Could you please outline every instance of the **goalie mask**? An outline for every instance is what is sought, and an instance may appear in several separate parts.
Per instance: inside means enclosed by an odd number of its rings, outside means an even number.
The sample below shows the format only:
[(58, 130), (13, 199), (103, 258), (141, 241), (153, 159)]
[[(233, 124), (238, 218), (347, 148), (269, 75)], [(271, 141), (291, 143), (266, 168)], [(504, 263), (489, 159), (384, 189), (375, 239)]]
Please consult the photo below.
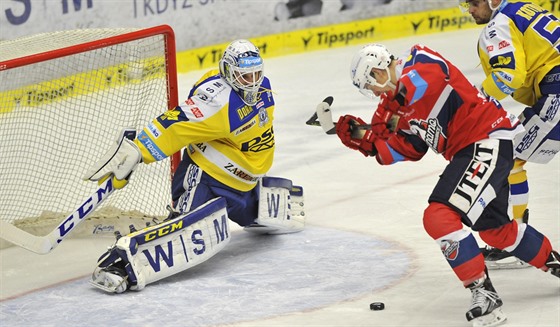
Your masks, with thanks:
[(219, 65), (220, 74), (234, 90), (243, 100), (246, 104), (252, 106), (256, 104), (258, 100), (258, 92), (264, 78), (263, 69), (263, 62), (258, 48), (248, 40), (236, 40), (229, 44), (220, 60)]
[[(357, 87), (362, 94), (371, 98), (376, 98), (375, 94), (370, 90), (366, 88), (366, 83), (373, 86), (384, 87), (388, 85), (392, 85), (391, 81), (391, 75), (389, 67), (394, 57), (382, 44), (368, 44), (363, 47), (353, 58), (351, 65), (351, 76), (353, 84)], [(382, 84), (377, 82), (372, 73), (372, 68), (382, 69), (387, 72), (388, 79)]]

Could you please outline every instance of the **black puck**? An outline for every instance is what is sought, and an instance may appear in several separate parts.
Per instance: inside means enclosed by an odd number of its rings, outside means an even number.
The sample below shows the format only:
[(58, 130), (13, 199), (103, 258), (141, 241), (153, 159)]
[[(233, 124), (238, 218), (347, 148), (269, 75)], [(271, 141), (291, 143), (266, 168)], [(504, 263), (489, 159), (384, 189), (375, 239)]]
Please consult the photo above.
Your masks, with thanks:
[(384, 303), (382, 302), (374, 302), (370, 304), (370, 310), (378, 311), (379, 310), (383, 310), (385, 307)]

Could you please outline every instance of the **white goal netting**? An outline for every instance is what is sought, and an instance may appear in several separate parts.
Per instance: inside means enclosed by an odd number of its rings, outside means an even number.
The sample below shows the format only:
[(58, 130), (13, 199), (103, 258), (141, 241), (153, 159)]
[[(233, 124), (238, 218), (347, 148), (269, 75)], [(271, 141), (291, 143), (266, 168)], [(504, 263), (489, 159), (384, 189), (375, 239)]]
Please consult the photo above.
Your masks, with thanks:
[[(42, 34), (9, 41), (0, 41), (0, 219), (41, 235), (39, 226), (54, 227), (97, 189), (97, 184), (81, 180), (86, 170), (107, 151), (121, 129), (125, 127), (134, 127), (138, 131), (153, 118), (176, 104), (176, 81), (174, 44), (169, 48), (173, 35), (169, 27), (161, 27), (142, 30), (122, 29), (90, 29)], [(171, 202), (170, 194), (171, 160), (165, 160), (151, 165), (140, 165), (131, 178), (129, 185), (111, 195), (92, 216), (106, 218), (86, 227), (85, 234), (113, 232), (117, 227), (114, 221), (121, 219), (162, 217), (167, 214), (165, 207)]]

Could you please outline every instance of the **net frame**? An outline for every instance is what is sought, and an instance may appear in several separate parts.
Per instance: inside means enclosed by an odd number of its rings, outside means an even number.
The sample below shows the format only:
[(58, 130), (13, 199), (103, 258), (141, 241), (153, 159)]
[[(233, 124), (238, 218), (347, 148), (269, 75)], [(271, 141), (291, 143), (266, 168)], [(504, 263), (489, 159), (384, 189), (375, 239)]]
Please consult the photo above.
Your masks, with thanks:
[[(166, 24), (143, 29), (96, 29), (54, 32), (31, 36), (18, 39), (0, 42), (0, 74), (13, 69), (54, 60), (69, 58), (77, 54), (89, 52), (125, 43), (146, 39), (152, 37), (162, 37), (165, 50), (165, 73), (167, 97), (167, 109), (174, 109), (178, 104), (175, 38), (172, 28)], [(113, 232), (138, 221), (152, 221), (162, 216), (163, 210), (158, 214), (132, 210), (123, 211), (117, 208), (112, 208), (110, 203), (106, 206), (101, 208), (89, 220), (79, 232), (73, 232), (83, 236), (113, 234)], [(0, 219), (9, 220), (22, 229), (38, 235), (44, 234), (46, 230), (59, 223), (68, 212), (50, 212), (46, 210), (40, 215), (18, 219), (12, 219), (9, 213), (0, 215)], [(180, 153), (176, 153), (170, 159), (168, 175), (170, 181), (175, 170), (180, 160)], [(54, 42), (37, 46), (36, 38), (44, 38), (48, 37), (61, 42)], [(74, 33), (84, 33), (88, 33), (92, 37), (79, 38), (73, 37)], [(19, 87), (16, 81), (11, 87)], [(0, 120), (3, 113), (0, 106)], [(166, 203), (162, 203), (160, 207), (165, 208)], [(0, 181), (2, 178), (2, 172), (0, 168)], [(134, 181), (135, 175), (131, 179), (131, 185)], [(0, 243), (0, 247), (5, 247), (5, 244)], [(3, 89), (0, 82), (0, 93)], [(105, 135), (106, 139), (113, 135)], [(81, 41), (76, 43), (76, 38)], [(90, 186), (95, 189), (95, 184)], [(4, 196), (0, 194), (0, 200)], [(70, 208), (75, 204), (69, 204)], [(170, 198), (170, 190), (165, 190), (169, 193)]]

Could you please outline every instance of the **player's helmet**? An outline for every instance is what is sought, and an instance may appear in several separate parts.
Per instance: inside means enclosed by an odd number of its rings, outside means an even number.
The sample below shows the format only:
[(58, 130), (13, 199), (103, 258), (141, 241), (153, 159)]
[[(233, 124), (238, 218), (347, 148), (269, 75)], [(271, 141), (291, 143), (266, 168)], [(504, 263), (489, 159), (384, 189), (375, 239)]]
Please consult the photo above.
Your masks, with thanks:
[(385, 83), (381, 84), (376, 81), (371, 72), (373, 68), (383, 69), (387, 71), (387, 75), (390, 77), (390, 73), (389, 66), (394, 58), (394, 56), (388, 51), (386, 47), (380, 44), (367, 44), (355, 54), (352, 60), (350, 73), (353, 83), (360, 91), (364, 95), (371, 98), (375, 98), (375, 95), (372, 91), (365, 88), (366, 84), (380, 87), (384, 87), (390, 83), (390, 79), (389, 77)]
[(258, 48), (254, 44), (247, 40), (240, 39), (232, 42), (228, 45), (219, 63), (220, 74), (234, 90), (238, 93), (245, 103), (251, 106), (256, 104), (258, 99), (258, 92), (264, 78), (263, 69), (263, 61)]

